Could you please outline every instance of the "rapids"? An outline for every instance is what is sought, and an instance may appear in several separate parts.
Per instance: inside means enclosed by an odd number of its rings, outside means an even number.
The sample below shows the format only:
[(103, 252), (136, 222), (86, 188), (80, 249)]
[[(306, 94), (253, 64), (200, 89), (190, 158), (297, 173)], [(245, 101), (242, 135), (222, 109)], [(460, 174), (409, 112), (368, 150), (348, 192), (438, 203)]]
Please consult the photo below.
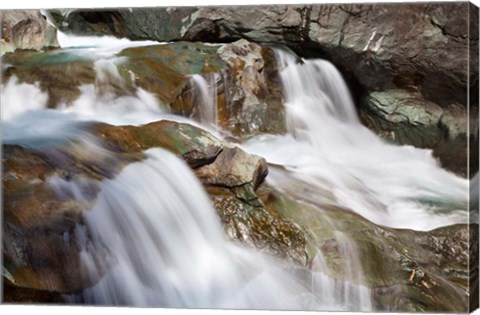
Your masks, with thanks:
[[(360, 259), (355, 243), (339, 230), (335, 235), (349, 279), (357, 279), (356, 283), (332, 279), (324, 272), (327, 267), (321, 254), (315, 257), (311, 271), (302, 271), (266, 256), (253, 249), (248, 249), (226, 240), (218, 217), (204, 189), (191, 170), (180, 159), (160, 148), (146, 151), (147, 159), (127, 166), (113, 179), (105, 179), (99, 183), (100, 193), (93, 207), (85, 216), (85, 225), (78, 225), (75, 232), (80, 243), (82, 262), (89, 276), (96, 277), (102, 268), (109, 269), (106, 275), (94, 286), (77, 295), (66, 296), (66, 301), (92, 304), (142, 306), (277, 309), (354, 310), (368, 311), (373, 309), (370, 289), (359, 284), (362, 276), (357, 264)], [(304, 60), (300, 63), (288, 53), (277, 50), (277, 60), (282, 66), (281, 76), (286, 103), (288, 133), (284, 135), (262, 135), (240, 145), (247, 151), (265, 157), (269, 163), (285, 167), (289, 176), (272, 169), (266, 181), (279, 190), (289, 191), (289, 182), (295, 181), (309, 188), (309, 194), (297, 194), (299, 198), (320, 206), (331, 204), (347, 211), (352, 211), (377, 224), (395, 228), (426, 230), (457, 223), (466, 223), (468, 219), (468, 181), (442, 169), (429, 151), (387, 144), (360, 123), (348, 89), (339, 72), (332, 64), (323, 60)], [(134, 95), (118, 97), (108, 91), (108, 84), (101, 81), (107, 77), (122, 83), (116, 67), (123, 60), (114, 55), (124, 48), (152, 44), (111, 38), (76, 37), (60, 33), (59, 42), (67, 53), (94, 59), (97, 76), (95, 84), (81, 86), (81, 95), (72, 105), (61, 104), (55, 109), (47, 109), (47, 96), (38, 86), (22, 83), (13, 78), (2, 86), (2, 142), (32, 147), (55, 145), (75, 139), (91, 144), (95, 142), (81, 127), (92, 120), (118, 125), (130, 124), (139, 125), (163, 119), (188, 122), (217, 134), (216, 77), (190, 76), (202, 109), (200, 123), (171, 114), (147, 91), (137, 88)], [(72, 188), (81, 199), (76, 186), (52, 180), (51, 184), (60, 191)], [(110, 256), (98, 266), (95, 262), (99, 251), (106, 248)], [(98, 94), (98, 87), (106, 84), (107, 91)], [(328, 192), (333, 198), (322, 198), (320, 192)]]

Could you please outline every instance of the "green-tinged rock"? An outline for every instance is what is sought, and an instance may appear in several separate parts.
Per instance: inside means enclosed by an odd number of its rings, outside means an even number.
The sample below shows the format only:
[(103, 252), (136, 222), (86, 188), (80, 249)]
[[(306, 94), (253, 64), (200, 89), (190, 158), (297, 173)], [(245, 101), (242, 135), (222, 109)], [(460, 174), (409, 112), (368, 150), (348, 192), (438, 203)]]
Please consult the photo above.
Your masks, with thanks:
[(18, 51), (4, 55), (1, 61), (8, 66), (2, 74), (2, 84), (14, 77), (18, 78), (21, 83), (38, 84), (42, 91), (48, 93), (48, 106), (52, 108), (56, 107), (62, 104), (68, 104), (76, 100), (81, 94), (80, 86), (84, 84), (95, 84), (96, 74), (93, 61), (91, 59), (59, 50), (60, 51), (42, 52)]
[(143, 151), (152, 147), (162, 147), (169, 150), (183, 159), (193, 168), (197, 176), (206, 188), (221, 219), (227, 233), (231, 238), (247, 245), (255, 247), (278, 258), (286, 259), (302, 266), (306, 264), (305, 241), (303, 233), (291, 221), (276, 213), (267, 210), (257, 195), (256, 190), (263, 181), (268, 171), (265, 159), (248, 154), (236, 146), (217, 139), (204, 130), (190, 125), (168, 121), (159, 121), (139, 127), (127, 126), (113, 126), (102, 124), (93, 127), (92, 131), (101, 138), (110, 150), (123, 152), (128, 151)]
[(302, 267), (306, 267), (307, 259), (305, 248), (305, 235), (296, 225), (289, 220), (275, 212), (269, 211), (257, 197), (256, 200), (257, 204), (253, 204), (239, 198), (229, 189), (217, 187), (209, 187), (207, 190), (215, 208), (220, 217), (226, 233), (230, 239), (261, 250), (261, 251), (281, 259), (292, 262)]
[(313, 270), (326, 270), (317, 264), (317, 255), (321, 256), (327, 268), (326, 272), (332, 277), (371, 287), (375, 307), (381, 310), (397, 311), (466, 312), (468, 297), (469, 261), (469, 229), (467, 225), (457, 225), (441, 228), (428, 232), (392, 229), (375, 225), (347, 209), (342, 209), (329, 205), (306, 200), (298, 186), (290, 190), (280, 192), (264, 184), (257, 193), (268, 211), (278, 213), (296, 224), (305, 233), (308, 264)]
[(220, 72), (225, 66), (224, 61), (218, 57), (217, 50), (220, 45), (206, 45), (201, 43), (183, 42), (175, 42), (177, 43), (128, 48), (120, 52), (118, 56), (128, 57), (132, 59), (141, 58), (145, 58), (163, 63), (173, 70), (185, 75), (209, 73), (214, 72)]
[[(263, 181), (267, 173), (266, 161), (257, 156), (247, 154), (237, 147), (216, 138), (204, 130), (191, 125), (168, 121), (160, 121), (141, 126), (114, 126), (98, 123), (85, 125), (82, 131), (97, 137), (98, 142), (88, 142), (67, 141), (54, 147), (28, 148), (12, 145), (3, 145), (4, 231), (3, 237), (4, 259), (4, 268), (1, 273), (11, 281), (13, 286), (10, 290), (11, 300), (31, 294), (33, 300), (38, 297), (37, 303), (43, 301), (43, 294), (73, 293), (95, 284), (99, 279), (87, 278), (81, 263), (77, 229), (83, 223), (83, 213), (93, 206), (100, 188), (100, 181), (105, 178), (113, 179), (127, 164), (144, 159), (142, 152), (150, 148), (159, 147), (169, 150), (187, 162), (208, 190), (221, 217), (230, 209), (236, 209), (230, 218), (224, 220), (226, 227), (234, 227), (242, 233), (230, 235), (247, 245), (256, 247), (279, 258), (283, 258), (304, 266), (306, 261), (304, 236), (300, 230), (287, 219), (266, 210), (256, 193), (256, 189)], [(99, 278), (111, 262), (106, 249), (97, 253)]]
[[(432, 102), (427, 100), (420, 93), (403, 90), (391, 90), (382, 92), (373, 92), (368, 95), (362, 106), (361, 117), (364, 123), (382, 137), (393, 143), (404, 145), (411, 145), (421, 148), (433, 149), (433, 153), (440, 161), (443, 167), (454, 171), (463, 176), (467, 176), (467, 140), (468, 134), (474, 137), (478, 132), (478, 124), (471, 124), (471, 131), (467, 131), (467, 111), (465, 107), (459, 104), (455, 103), (443, 108)], [(473, 107), (470, 114), (477, 117), (478, 109)]]

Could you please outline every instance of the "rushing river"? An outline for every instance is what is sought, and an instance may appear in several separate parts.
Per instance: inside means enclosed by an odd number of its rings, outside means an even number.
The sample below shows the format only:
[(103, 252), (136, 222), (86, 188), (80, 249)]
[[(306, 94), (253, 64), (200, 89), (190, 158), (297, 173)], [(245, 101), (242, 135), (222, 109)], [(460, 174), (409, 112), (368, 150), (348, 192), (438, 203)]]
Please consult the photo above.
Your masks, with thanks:
[[(128, 165), (113, 179), (105, 179), (100, 184), (99, 194), (91, 210), (85, 216), (85, 225), (77, 227), (75, 232), (80, 243), (82, 263), (92, 278), (99, 274), (98, 265), (94, 264), (98, 250), (106, 248), (109, 254), (107, 265), (114, 264), (99, 283), (80, 294), (66, 297), (66, 301), (108, 305), (277, 309), (352, 310), (373, 310), (370, 288), (352, 282), (336, 280), (323, 273), (327, 267), (320, 254), (315, 258), (313, 271), (299, 272), (253, 249), (248, 249), (226, 240), (218, 217), (202, 185), (184, 162), (162, 149), (149, 149), (146, 160)], [(289, 181), (298, 181), (310, 187), (309, 193), (297, 196), (316, 205), (329, 204), (358, 214), (376, 224), (389, 227), (425, 230), (467, 221), (468, 181), (442, 169), (429, 151), (406, 146), (388, 145), (360, 123), (348, 90), (341, 76), (332, 64), (323, 60), (305, 60), (301, 63), (284, 51), (278, 50), (277, 55), (284, 91), (288, 133), (284, 135), (262, 135), (240, 145), (243, 149), (266, 158), (269, 163), (284, 166), (289, 175), (272, 169), (266, 181), (276, 189), (288, 191)], [(47, 109), (47, 96), (38, 86), (18, 82), (14, 77), (2, 86), (2, 108), (3, 142), (32, 147), (47, 146), (76, 138), (96, 149), (95, 139), (82, 130), (82, 123), (95, 120), (117, 125), (139, 125), (164, 119), (186, 122), (202, 127), (218, 136), (215, 77), (192, 75), (191, 80), (202, 108), (200, 123), (169, 114), (150, 93), (137, 87), (135, 95), (119, 97), (107, 92), (99, 95), (94, 85), (81, 85), (81, 96), (71, 104), (59, 104), (56, 109)], [(60, 34), (59, 40), (66, 53), (95, 60), (97, 86), (105, 77), (122, 82), (116, 66), (123, 61), (114, 54), (127, 47), (153, 44), (118, 39), (73, 37)], [(354, 242), (339, 230), (335, 235), (349, 279), (361, 279), (361, 270), (357, 266), (359, 258)], [(77, 183), (65, 183), (57, 180), (50, 183), (60, 191), (70, 190), (78, 193)], [(332, 197), (327, 200), (312, 192), (328, 192)]]

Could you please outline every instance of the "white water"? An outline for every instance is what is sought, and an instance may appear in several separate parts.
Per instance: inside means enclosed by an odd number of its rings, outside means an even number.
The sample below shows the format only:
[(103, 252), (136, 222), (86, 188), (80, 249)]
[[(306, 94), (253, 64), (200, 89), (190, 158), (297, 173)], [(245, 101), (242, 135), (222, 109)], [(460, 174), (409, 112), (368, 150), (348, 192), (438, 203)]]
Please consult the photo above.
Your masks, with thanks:
[[(429, 230), (442, 226), (458, 223), (466, 223), (468, 219), (468, 180), (459, 177), (441, 168), (428, 150), (422, 150), (407, 146), (396, 146), (387, 144), (367, 128), (360, 124), (347, 87), (337, 69), (325, 60), (304, 60), (302, 64), (297, 64), (295, 57), (278, 50), (278, 58), (285, 68), (281, 74), (286, 102), (288, 135), (282, 136), (267, 135), (255, 138), (242, 146), (250, 152), (265, 157), (268, 162), (286, 166), (299, 181), (306, 182), (313, 189), (330, 190), (336, 198), (338, 205), (348, 208), (377, 224), (397, 228), (404, 228), (420, 230)], [(275, 186), (281, 186), (281, 183), (270, 181)]]
[[(240, 247), (226, 240), (217, 215), (200, 183), (185, 163), (173, 155), (161, 149), (152, 149), (146, 152), (148, 160), (128, 165), (114, 180), (104, 180), (101, 184), (101, 190), (94, 206), (85, 216), (86, 227), (77, 227), (76, 236), (80, 239), (82, 262), (92, 277), (97, 278), (105, 268), (109, 272), (93, 287), (84, 291), (82, 296), (71, 297), (70, 302), (79, 301), (91, 304), (178, 307), (215, 308), (292, 309), (330, 309), (334, 310), (371, 309), (370, 301), (357, 301), (356, 295), (324, 294), (334, 288), (340, 292), (353, 292), (351, 287), (360, 288), (316, 273), (300, 277), (287, 268), (253, 250)], [(108, 266), (96, 264), (96, 256), (106, 247), (110, 254), (108, 259), (102, 259)], [(60, 186), (57, 179), (53, 184)]]
[[(224, 240), (222, 228), (205, 192), (194, 175), (180, 160), (160, 149), (147, 151), (148, 160), (128, 165), (115, 179), (101, 181), (99, 197), (86, 217), (86, 226), (77, 228), (76, 232), (83, 250), (82, 258), (89, 275), (95, 278), (102, 267), (110, 269), (98, 284), (72, 299), (88, 303), (149, 306), (340, 310), (372, 310), (371, 290), (353, 282), (361, 283), (360, 259), (354, 242), (338, 231), (336, 237), (342, 256), (346, 277), (354, 282), (339, 281), (325, 275), (327, 267), (320, 253), (315, 259), (313, 271), (299, 276), (289, 269), (253, 250), (245, 249)], [(424, 230), (466, 221), (468, 182), (441, 169), (428, 151), (388, 145), (360, 124), (347, 88), (337, 70), (325, 60), (307, 61), (298, 66), (290, 56), (280, 53), (279, 59), (286, 67), (282, 74), (286, 104), (289, 134), (285, 136), (263, 136), (250, 141), (243, 146), (250, 151), (265, 157), (272, 163), (285, 165), (291, 173), (289, 178), (307, 183), (310, 192), (329, 190), (333, 195), (335, 204), (352, 210), (378, 224)], [(71, 53), (94, 58), (97, 77), (96, 84), (81, 86), (81, 97), (71, 104), (60, 104), (57, 110), (46, 109), (47, 96), (37, 86), (17, 83), (14, 78), (1, 87), (3, 142), (28, 145), (57, 144), (60, 140), (80, 138), (83, 145), (95, 143), (80, 128), (84, 122), (102, 121), (117, 125), (128, 124), (138, 125), (167, 118), (195, 123), (184, 118), (169, 115), (151, 94), (137, 87), (132, 94), (115, 95), (107, 83), (114, 79), (120, 87), (123, 82), (115, 67), (123, 60), (113, 55), (124, 47), (136, 46), (134, 42), (108, 38), (86, 39), (67, 36), (59, 41)], [(207, 130), (216, 125), (215, 81), (192, 76), (202, 103), (201, 120)], [(61, 192), (68, 188), (77, 199), (83, 199), (76, 186), (83, 183), (65, 183), (53, 177), (50, 182)], [(267, 180), (279, 189), (285, 188), (282, 178), (270, 175)], [(111, 255), (100, 258), (105, 266), (99, 266), (93, 262), (105, 247)], [(324, 202), (313, 193), (310, 197), (319, 203)], [(99, 148), (94, 146), (91, 152), (98, 153)]]
[(195, 91), (196, 98), (194, 98), (194, 102), (198, 102), (200, 105), (200, 122), (205, 125), (216, 129), (217, 123), (217, 99), (216, 78), (216, 74), (208, 74), (208, 80), (201, 75), (195, 74), (191, 76), (191, 78)]

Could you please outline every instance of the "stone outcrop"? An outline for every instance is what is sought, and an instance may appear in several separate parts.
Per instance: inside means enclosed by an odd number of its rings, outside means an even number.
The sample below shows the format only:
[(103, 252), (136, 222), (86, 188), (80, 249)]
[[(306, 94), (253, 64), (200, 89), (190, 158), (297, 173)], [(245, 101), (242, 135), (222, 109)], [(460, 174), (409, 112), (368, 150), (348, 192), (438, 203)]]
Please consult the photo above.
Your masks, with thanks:
[(51, 48), (59, 46), (57, 39), (57, 32), (56, 28), (48, 23), (45, 16), (38, 10), (0, 10), (0, 19), (2, 26), (2, 34), (0, 54), (18, 49), (31, 50), (42, 50), (46, 48)]

